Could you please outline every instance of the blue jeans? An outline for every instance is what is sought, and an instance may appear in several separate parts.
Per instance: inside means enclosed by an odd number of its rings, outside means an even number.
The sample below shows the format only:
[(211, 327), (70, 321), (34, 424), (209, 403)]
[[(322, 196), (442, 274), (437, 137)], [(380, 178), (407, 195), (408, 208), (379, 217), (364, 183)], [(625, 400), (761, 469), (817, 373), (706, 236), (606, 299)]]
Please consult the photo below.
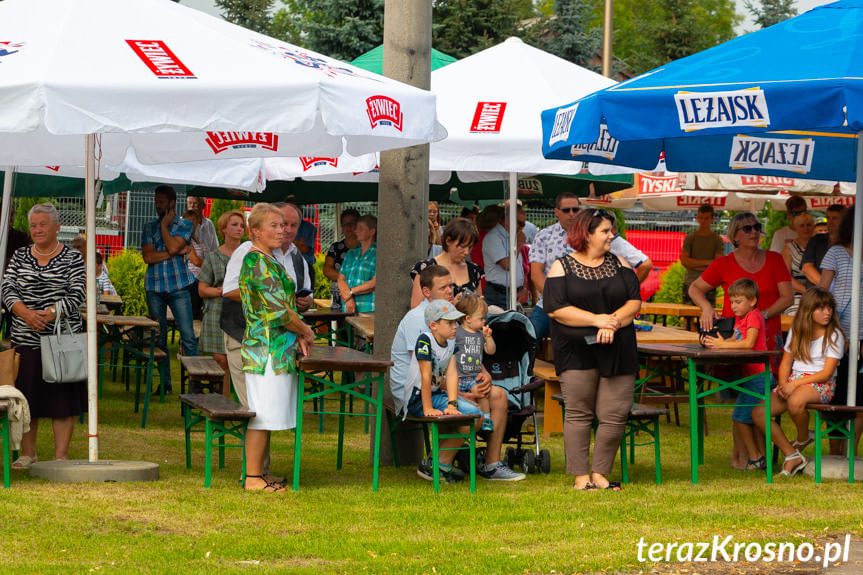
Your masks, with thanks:
[(183, 355), (192, 356), (198, 356), (197, 343), (194, 333), (193, 314), (191, 299), (188, 290), (184, 288), (176, 291), (160, 293), (147, 290), (146, 292), (149, 315), (159, 322), (159, 335), (157, 345), (167, 355), (162, 373), (165, 379), (163, 383), (166, 390), (171, 389), (170, 357), (167, 346), (167, 306), (170, 306), (178, 328), (180, 330)]
[(529, 318), (534, 327), (537, 341), (539, 342), (550, 334), (550, 320), (548, 316), (544, 311), (542, 307), (534, 306)]

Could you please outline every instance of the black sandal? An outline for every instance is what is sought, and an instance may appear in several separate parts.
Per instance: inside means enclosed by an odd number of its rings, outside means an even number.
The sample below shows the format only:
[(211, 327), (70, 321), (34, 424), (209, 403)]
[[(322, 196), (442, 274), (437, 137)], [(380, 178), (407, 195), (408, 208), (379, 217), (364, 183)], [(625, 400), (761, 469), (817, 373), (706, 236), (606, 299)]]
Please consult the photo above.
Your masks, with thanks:
[(620, 491), (622, 490), (620, 482), (609, 482), (608, 486), (607, 486), (603, 489), (615, 491)]
[(246, 475), (243, 481), (243, 489), (246, 490), (245, 481), (249, 478), (259, 478), (263, 480), (266, 485), (260, 489), (247, 489), (250, 491), (262, 491), (270, 493), (279, 493), (287, 491), (285, 485), (277, 482), (268, 480), (264, 475)]

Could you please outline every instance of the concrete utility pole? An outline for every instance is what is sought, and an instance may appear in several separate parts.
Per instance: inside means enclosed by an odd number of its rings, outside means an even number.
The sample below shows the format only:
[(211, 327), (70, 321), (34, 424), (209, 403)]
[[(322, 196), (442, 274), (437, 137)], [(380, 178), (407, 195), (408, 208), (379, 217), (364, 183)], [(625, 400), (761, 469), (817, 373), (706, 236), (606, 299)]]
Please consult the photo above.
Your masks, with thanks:
[(602, 50), (602, 74), (609, 78), (612, 76), (613, 44), (613, 0), (605, 0), (604, 5), (603, 47)]
[[(382, 153), (379, 173), (377, 275), (375, 325), (375, 358), (389, 359), (392, 342), (400, 320), (409, 309), (411, 292), (408, 272), (415, 263), (427, 257), (427, 211), (429, 174), (429, 145), (422, 145)], [(432, 2), (412, 0), (385, 0), (383, 72), (386, 76), (426, 90), (430, 89)], [(422, 455), (422, 434), (418, 432), (398, 434), (400, 464), (416, 463)], [(382, 462), (390, 463), (392, 459), (388, 433), (383, 429), (381, 457)], [(389, 385), (384, 392), (389, 395)]]

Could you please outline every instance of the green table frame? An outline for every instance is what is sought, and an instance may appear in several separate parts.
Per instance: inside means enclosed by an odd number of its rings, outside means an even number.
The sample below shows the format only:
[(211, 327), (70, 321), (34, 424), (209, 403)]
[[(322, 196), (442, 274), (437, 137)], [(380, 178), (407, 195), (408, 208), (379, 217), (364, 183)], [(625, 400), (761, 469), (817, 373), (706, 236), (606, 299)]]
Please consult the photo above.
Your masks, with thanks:
[(11, 477), (10, 473), (11, 467), (11, 441), (10, 424), (8, 414), (8, 402), (2, 401), (0, 404), (0, 440), (2, 440), (3, 488), (9, 488), (11, 483)]
[[(314, 408), (308, 413), (320, 415), (335, 415), (339, 416), (337, 457), (336, 468), (340, 471), (342, 463), (345, 415), (352, 415), (346, 408), (346, 396), (356, 397), (374, 408), (371, 414), (358, 414), (364, 417), (376, 419), (373, 449), (373, 492), (378, 490), (380, 453), (380, 438), (382, 421), (384, 378), (386, 372), (393, 363), (387, 360), (377, 360), (359, 351), (342, 346), (334, 347), (315, 345), (309, 355), (300, 359), (296, 428), (294, 449), (293, 490), (299, 490), (299, 486), (302, 440), (302, 430), (305, 402), (309, 400), (315, 401), (331, 394), (339, 394), (339, 410), (331, 412)], [(343, 374), (342, 383), (335, 383), (333, 376), (329, 378), (316, 375), (322, 372), (332, 374), (337, 371)], [(368, 377), (361, 379), (344, 376), (356, 373), (366, 373)], [(306, 393), (306, 381), (314, 382), (313, 390)]]
[[(758, 374), (728, 381), (698, 370), (699, 366), (710, 365), (734, 365), (764, 362), (766, 373), (770, 373), (770, 358), (781, 355), (782, 351), (724, 350), (707, 349), (698, 344), (638, 344), (639, 356), (657, 357), (662, 358), (669, 356), (681, 357), (685, 359), (688, 372), (688, 384), (690, 427), (690, 448), (691, 482), (696, 485), (699, 480), (699, 466), (704, 464), (704, 408), (709, 407), (730, 407), (724, 404), (706, 404), (704, 400), (709, 396), (718, 393), (724, 389), (733, 389), (751, 396), (757, 401), (763, 400), (765, 404), (765, 422), (766, 426), (765, 443), (768, 449), (772, 449), (770, 406), (771, 392), (769, 385), (765, 386), (765, 393), (759, 393), (743, 388), (743, 384), (762, 375)], [(773, 481), (772, 464), (772, 457), (766, 457), (766, 480), (769, 485)], [(716, 387), (708, 389), (703, 385), (708, 382), (716, 383)]]

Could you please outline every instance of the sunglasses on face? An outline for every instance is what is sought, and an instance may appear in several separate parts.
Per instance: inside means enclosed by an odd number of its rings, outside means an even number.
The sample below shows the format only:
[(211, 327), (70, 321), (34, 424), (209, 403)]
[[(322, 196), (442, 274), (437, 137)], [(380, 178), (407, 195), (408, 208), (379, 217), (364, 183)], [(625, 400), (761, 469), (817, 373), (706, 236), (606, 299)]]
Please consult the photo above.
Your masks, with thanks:
[(806, 213), (808, 212), (804, 209), (805, 210), (791, 211), (790, 213), (792, 217), (795, 217), (802, 214)]
[(567, 214), (571, 213), (575, 213), (579, 211), (580, 208), (577, 206), (575, 207), (565, 207), (559, 208), (560, 211)]
[(750, 233), (754, 231), (757, 232), (761, 232), (762, 226), (759, 222), (754, 224), (749, 224), (745, 225), (740, 228), (744, 233)]

